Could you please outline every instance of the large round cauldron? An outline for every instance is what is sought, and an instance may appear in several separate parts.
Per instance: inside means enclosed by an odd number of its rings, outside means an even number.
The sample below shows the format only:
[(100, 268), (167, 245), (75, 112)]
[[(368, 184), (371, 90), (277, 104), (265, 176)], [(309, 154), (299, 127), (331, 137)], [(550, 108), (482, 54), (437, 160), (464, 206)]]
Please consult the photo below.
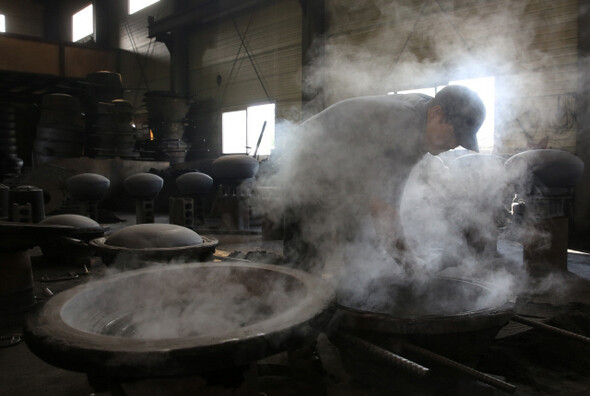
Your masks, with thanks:
[[(398, 386), (402, 383), (411, 387), (416, 385), (393, 367), (375, 367), (373, 347), (393, 352), (413, 361), (430, 366), (429, 361), (423, 359), (423, 355), (415, 355), (416, 346), (464, 365), (474, 367), (482, 354), (489, 346), (498, 332), (513, 317), (513, 306), (508, 297), (495, 292), (493, 288), (474, 281), (448, 277), (438, 276), (428, 280), (403, 282), (382, 279), (375, 282), (375, 290), (381, 289), (380, 298), (372, 300), (365, 298), (359, 299), (352, 293), (339, 293), (338, 299), (339, 305), (329, 327), (332, 338), (341, 351), (344, 364), (350, 374), (362, 380), (369, 380)], [(363, 351), (359, 351), (348, 340), (349, 334), (373, 345)], [(447, 372), (437, 372), (434, 377), (451, 378)]]
[[(438, 276), (425, 281), (416, 280), (405, 282), (380, 279), (373, 286), (382, 293), (377, 300), (357, 299), (355, 295), (348, 293), (340, 294), (338, 298), (339, 305), (329, 327), (330, 338), (340, 350), (344, 366), (349, 374), (361, 381), (366, 381), (399, 390), (400, 394), (422, 394), (426, 391), (439, 393), (441, 389), (447, 390), (456, 385), (456, 369), (461, 365), (475, 367), (481, 355), (489, 346), (498, 332), (513, 317), (512, 303), (489, 287), (469, 280)], [(431, 369), (428, 381), (408, 373), (417, 373), (414, 361)], [(482, 372), (478, 379), (497, 386), (493, 379), (486, 378)], [(407, 360), (392, 360), (388, 354), (393, 353)], [(442, 361), (448, 362), (440, 367)]]
[(55, 295), (35, 314), (30, 316), (25, 327), (25, 338), (30, 350), (51, 364), (70, 370), (102, 374), (118, 378), (184, 375), (247, 364), (259, 359), (300, 345), (314, 335), (315, 326), (320, 324), (333, 296), (330, 289), (322, 279), (301, 271), (271, 265), (223, 263), (196, 263), (145, 268), (128, 272), (76, 287)]

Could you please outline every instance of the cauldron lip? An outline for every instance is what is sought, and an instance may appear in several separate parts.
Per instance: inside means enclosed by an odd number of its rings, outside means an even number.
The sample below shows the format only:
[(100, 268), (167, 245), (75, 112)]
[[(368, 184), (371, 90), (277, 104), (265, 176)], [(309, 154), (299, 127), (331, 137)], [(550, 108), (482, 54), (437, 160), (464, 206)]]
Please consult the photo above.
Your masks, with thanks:
[(100, 227), (78, 227), (70, 225), (54, 224), (24, 223), (18, 222), (0, 221), (0, 237), (2, 237), (2, 241), (0, 241), (0, 247), (5, 247), (14, 250), (28, 249), (41, 244), (48, 238), (53, 238), (66, 237), (77, 238), (86, 240), (104, 234), (108, 229), (108, 227), (98, 226)]
[[(55, 295), (36, 313), (28, 316), (25, 327), (25, 339), (30, 348), (41, 357), (61, 367), (78, 371), (85, 371), (98, 367), (117, 371), (119, 365), (125, 366), (121, 370), (131, 375), (176, 372), (186, 369), (167, 365), (170, 358), (190, 361), (192, 371), (199, 366), (210, 367), (232, 363), (243, 364), (284, 350), (291, 336), (300, 342), (303, 337), (308, 337), (311, 329), (310, 324), (328, 310), (333, 299), (333, 288), (323, 278), (296, 269), (267, 264), (214, 262), (216, 263), (200, 263), (178, 264), (146, 268), (125, 272), (72, 288)], [(61, 315), (65, 305), (77, 296), (126, 278), (163, 271), (188, 271), (208, 268), (250, 269), (258, 271), (273, 271), (300, 281), (306, 290), (305, 297), (289, 308), (267, 319), (239, 328), (215, 334), (164, 339), (139, 339), (99, 334), (81, 330), (68, 324)], [(226, 357), (213, 359), (223, 360), (224, 364), (208, 361), (199, 354), (210, 357), (213, 350), (222, 351)]]
[(108, 237), (101, 237), (93, 239), (89, 242), (91, 246), (104, 253), (115, 255), (119, 253), (164, 253), (168, 252), (177, 253), (180, 255), (197, 251), (214, 249), (218, 244), (220, 242), (215, 238), (208, 236), (201, 236), (203, 242), (198, 244), (194, 244), (183, 246), (165, 247), (132, 248), (106, 244)]
[[(336, 312), (333, 318), (334, 322), (345, 327), (350, 327), (396, 333), (407, 334), (412, 333), (433, 334), (476, 330), (502, 323), (506, 323), (514, 314), (516, 296), (507, 296), (503, 301), (493, 306), (489, 306), (478, 309), (465, 310), (455, 313), (445, 314), (412, 315), (396, 316), (376, 311), (365, 310), (336, 303)], [(440, 275), (436, 275), (432, 279), (466, 283), (490, 291), (489, 285), (482, 281), (472, 279)], [(458, 331), (458, 326), (463, 327)]]

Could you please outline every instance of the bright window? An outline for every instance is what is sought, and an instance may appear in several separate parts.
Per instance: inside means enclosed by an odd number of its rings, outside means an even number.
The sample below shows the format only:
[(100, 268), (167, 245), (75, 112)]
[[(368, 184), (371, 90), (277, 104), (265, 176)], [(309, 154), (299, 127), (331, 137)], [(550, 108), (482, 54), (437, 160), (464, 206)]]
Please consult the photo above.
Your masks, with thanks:
[(93, 8), (92, 4), (91, 4), (74, 14), (72, 18), (72, 40), (75, 42), (80, 40), (94, 33), (94, 27)]
[[(463, 85), (475, 91), (481, 98), (486, 108), (486, 116), (485, 120), (477, 134), (479, 148), (481, 153), (489, 153), (493, 150), (494, 140), (495, 84), (495, 77), (486, 77), (480, 78), (454, 81), (449, 82), (448, 85)], [(387, 94), (396, 94), (419, 93), (434, 96), (439, 91), (447, 85), (423, 88), (392, 92)]]
[(0, 32), (6, 32), (5, 15), (1, 14), (0, 15)]
[[(252, 155), (256, 152), (257, 155), (269, 155), (274, 146), (275, 128), (275, 104), (267, 104), (263, 105), (250, 106), (243, 110), (222, 113), (222, 153), (229, 154), (243, 153)], [(257, 152), (256, 150), (261, 134), (263, 134)]]
[(414, 89), (410, 90), (400, 91), (396, 92), (399, 94), (418, 93), (425, 94), (433, 97), (434, 96), (436, 92), (436, 88), (434, 87), (430, 87), (428, 88)]
[(159, 0), (129, 0), (128, 4), (129, 10), (129, 14), (132, 14), (157, 2), (159, 2)]

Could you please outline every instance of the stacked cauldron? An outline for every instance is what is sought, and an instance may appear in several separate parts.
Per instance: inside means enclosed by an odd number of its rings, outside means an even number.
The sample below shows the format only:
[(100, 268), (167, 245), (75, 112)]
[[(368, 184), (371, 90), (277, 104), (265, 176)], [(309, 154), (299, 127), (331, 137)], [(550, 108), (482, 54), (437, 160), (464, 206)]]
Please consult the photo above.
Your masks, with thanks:
[(77, 98), (65, 93), (51, 93), (43, 96), (42, 100), (41, 109), (40, 120), (37, 127), (37, 136), (34, 143), (34, 156), (37, 164), (47, 162), (59, 158), (67, 158), (78, 157), (83, 156), (85, 135), (84, 130), (84, 119), (82, 113), (80, 102)]
[(0, 105), (0, 178), (10, 174), (18, 174), (23, 164), (23, 161), (17, 157), (16, 134), (16, 116), (14, 108), (1, 102)]
[(108, 71), (96, 71), (98, 72), (91, 73), (86, 76), (86, 82), (87, 86), (86, 93), (89, 102), (104, 102), (108, 103), (116, 99), (123, 98), (123, 89), (121, 77), (119, 73)]
[(92, 110), (88, 115), (87, 120), (88, 126), (87, 155), (94, 158), (109, 158), (118, 157), (132, 159), (139, 157), (139, 153), (136, 151), (137, 133), (135, 129), (132, 125), (132, 120), (134, 111), (133, 106), (129, 102), (122, 99), (115, 99), (109, 103), (103, 102), (99, 102), (92, 105)]
[(86, 125), (88, 138), (86, 144), (87, 156), (95, 158), (108, 158), (119, 157), (129, 159), (139, 158), (139, 154), (136, 150), (137, 132), (132, 124), (134, 109), (130, 102), (123, 100), (123, 88), (120, 74), (108, 71), (100, 71), (87, 75), (87, 93), (86, 114), (87, 118)]
[(167, 91), (150, 91), (145, 93), (144, 100), (148, 113), (148, 120), (150, 128), (153, 134), (153, 140), (145, 141), (144, 150), (145, 156), (150, 156), (154, 159), (160, 161), (168, 161), (171, 163), (183, 162), (190, 147), (183, 139), (185, 122), (184, 122), (189, 106), (186, 99), (173, 92)]

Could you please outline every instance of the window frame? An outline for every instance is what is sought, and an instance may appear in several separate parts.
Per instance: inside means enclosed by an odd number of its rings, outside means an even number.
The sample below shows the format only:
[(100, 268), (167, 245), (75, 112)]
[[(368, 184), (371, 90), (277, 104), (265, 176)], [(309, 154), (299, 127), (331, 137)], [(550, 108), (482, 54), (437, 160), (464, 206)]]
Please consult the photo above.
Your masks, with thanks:
[[(90, 38), (94, 38), (95, 32), (95, 17), (93, 4), (92, 2), (87, 5), (81, 8), (77, 11), (72, 14), (72, 42), (78, 43), (82, 42), (86, 42)], [(77, 38), (75, 36), (76, 22), (75, 17), (88, 9), (90, 9), (91, 14), (92, 24), (91, 23), (92, 28), (91, 32)]]
[[(255, 126), (251, 125), (251, 118), (249, 118), (249, 109), (258, 108), (262, 106), (272, 106), (274, 115), (271, 120), (265, 120), (267, 124), (264, 129), (263, 139), (255, 155), (265, 157), (270, 155), (275, 146), (276, 108), (276, 103), (272, 102), (258, 103), (226, 110), (221, 112), (221, 153), (225, 155), (230, 154), (240, 154), (253, 155), (256, 150), (256, 146), (262, 130), (263, 121)], [(225, 114), (240, 112), (245, 112), (244, 122), (245, 122), (244, 128), (240, 128), (241, 133), (244, 133), (243, 140), (240, 135), (239, 140), (244, 142), (243, 150), (226, 150), (224, 142), (227, 139), (234, 139), (230, 136), (226, 136), (231, 132), (225, 131), (223, 119)]]
[[(160, 0), (147, 0), (148, 1), (152, 1), (148, 4), (144, 4), (139, 8), (135, 8), (132, 12), (132, 3), (134, 0), (129, 0), (127, 2), (127, 13), (128, 15), (132, 15), (143, 10), (148, 7), (160, 2)], [(136, 1), (138, 1), (139, 0), (135, 0)], [(142, 0), (145, 1), (147, 1), (146, 0)]]

